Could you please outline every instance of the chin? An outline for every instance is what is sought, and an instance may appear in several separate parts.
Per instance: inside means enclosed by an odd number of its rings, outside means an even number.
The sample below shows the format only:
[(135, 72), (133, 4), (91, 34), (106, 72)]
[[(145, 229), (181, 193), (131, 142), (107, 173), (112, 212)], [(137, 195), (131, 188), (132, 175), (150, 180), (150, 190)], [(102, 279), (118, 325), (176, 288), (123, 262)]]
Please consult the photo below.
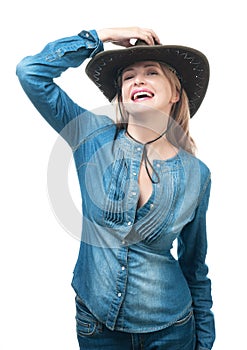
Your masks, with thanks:
[(129, 103), (125, 104), (125, 110), (134, 117), (138, 117), (141, 115), (146, 114), (155, 113), (157, 110), (152, 106), (148, 105), (148, 103), (143, 103), (137, 102), (139, 103)]
[(151, 106), (147, 103), (127, 103), (129, 104), (125, 104), (125, 110), (126, 110), (128, 114), (132, 116), (132, 118), (140, 120), (145, 120), (146, 118), (150, 120), (150, 116), (152, 118), (159, 117), (163, 119), (165, 117), (167, 118), (169, 114), (165, 112), (164, 111), (154, 107), (153, 105)]

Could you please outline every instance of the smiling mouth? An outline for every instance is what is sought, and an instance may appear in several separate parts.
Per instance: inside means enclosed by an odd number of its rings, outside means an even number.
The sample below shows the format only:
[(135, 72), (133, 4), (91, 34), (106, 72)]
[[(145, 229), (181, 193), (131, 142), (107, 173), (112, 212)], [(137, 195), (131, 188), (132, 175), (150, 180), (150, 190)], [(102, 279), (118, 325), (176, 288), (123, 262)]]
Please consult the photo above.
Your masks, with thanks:
[(152, 98), (154, 95), (153, 93), (146, 91), (137, 91), (139, 92), (134, 92), (131, 97), (132, 100), (134, 101), (148, 98)]

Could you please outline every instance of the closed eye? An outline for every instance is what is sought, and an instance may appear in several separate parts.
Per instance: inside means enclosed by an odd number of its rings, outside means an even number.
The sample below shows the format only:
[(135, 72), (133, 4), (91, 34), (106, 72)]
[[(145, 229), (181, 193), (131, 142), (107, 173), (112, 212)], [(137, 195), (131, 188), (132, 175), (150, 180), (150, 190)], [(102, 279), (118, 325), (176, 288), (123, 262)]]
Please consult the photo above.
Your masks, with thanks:
[(158, 75), (159, 74), (158, 71), (151, 71), (146, 74), (150, 75)]
[(133, 76), (135, 75), (125, 75), (127, 76), (123, 76), (123, 81), (129, 80), (135, 77)]

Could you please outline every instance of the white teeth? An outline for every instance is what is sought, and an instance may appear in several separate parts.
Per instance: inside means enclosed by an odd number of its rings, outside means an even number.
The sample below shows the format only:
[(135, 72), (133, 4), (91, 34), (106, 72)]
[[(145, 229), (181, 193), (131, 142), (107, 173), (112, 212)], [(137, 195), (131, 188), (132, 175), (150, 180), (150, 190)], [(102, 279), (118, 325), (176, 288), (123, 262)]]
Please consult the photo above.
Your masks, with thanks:
[(133, 95), (133, 100), (136, 100), (137, 98), (152, 97), (154, 96), (150, 93), (146, 91), (141, 91), (136, 93)]

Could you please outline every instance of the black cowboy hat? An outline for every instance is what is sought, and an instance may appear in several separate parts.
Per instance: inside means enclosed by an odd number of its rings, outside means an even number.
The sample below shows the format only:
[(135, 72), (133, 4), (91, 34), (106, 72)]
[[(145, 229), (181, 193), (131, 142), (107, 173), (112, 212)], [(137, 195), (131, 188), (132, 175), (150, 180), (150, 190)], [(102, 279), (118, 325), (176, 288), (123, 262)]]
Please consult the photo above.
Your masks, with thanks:
[(86, 73), (89, 77), (103, 93), (110, 102), (117, 95), (117, 85), (116, 81), (120, 71), (132, 64), (139, 61), (155, 61), (162, 62), (173, 68), (179, 79), (183, 88), (188, 96), (190, 112), (191, 117), (196, 113), (204, 98), (207, 90), (209, 79), (209, 64), (207, 59), (204, 54), (199, 51), (189, 47), (172, 45), (148, 45), (139, 39), (134, 46), (123, 49), (103, 51), (95, 55), (89, 62), (86, 67)]

